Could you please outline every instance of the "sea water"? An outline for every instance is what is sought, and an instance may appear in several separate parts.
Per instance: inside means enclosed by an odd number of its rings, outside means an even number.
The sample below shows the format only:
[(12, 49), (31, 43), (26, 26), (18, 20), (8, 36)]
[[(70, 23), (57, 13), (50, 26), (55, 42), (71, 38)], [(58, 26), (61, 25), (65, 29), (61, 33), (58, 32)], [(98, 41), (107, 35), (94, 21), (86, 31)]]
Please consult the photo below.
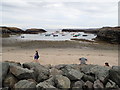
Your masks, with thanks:
[[(74, 39), (79, 39), (92, 40), (97, 37), (95, 36), (97, 35), (91, 34), (90, 34), (82, 32), (63, 32), (57, 31), (59, 32), (52, 31), (48, 31), (50, 32), (35, 34), (27, 34), (15, 35), (11, 35), (10, 38), (12, 38), (22, 40), (35, 40), (50, 41), (64, 41)], [(77, 37), (74, 35), (79, 35)], [(54, 36), (55, 35), (57, 36)]]

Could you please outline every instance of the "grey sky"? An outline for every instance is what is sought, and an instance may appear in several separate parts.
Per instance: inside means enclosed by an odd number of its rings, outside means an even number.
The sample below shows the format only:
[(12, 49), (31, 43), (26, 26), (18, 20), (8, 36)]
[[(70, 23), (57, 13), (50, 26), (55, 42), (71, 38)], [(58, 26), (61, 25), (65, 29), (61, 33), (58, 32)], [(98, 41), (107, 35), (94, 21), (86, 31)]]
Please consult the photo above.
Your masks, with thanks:
[(22, 28), (44, 28), (46, 29), (51, 28), (49, 29), (56, 28), (89, 28), (94, 27), (113, 26), (117, 26), (118, 24), (118, 1), (120, 0), (104, 0), (100, 1), (96, 0), (2, 0), (2, 7), (0, 11), (1, 14), (2, 12), (2, 24), (0, 25), (9, 26), (14, 26)]

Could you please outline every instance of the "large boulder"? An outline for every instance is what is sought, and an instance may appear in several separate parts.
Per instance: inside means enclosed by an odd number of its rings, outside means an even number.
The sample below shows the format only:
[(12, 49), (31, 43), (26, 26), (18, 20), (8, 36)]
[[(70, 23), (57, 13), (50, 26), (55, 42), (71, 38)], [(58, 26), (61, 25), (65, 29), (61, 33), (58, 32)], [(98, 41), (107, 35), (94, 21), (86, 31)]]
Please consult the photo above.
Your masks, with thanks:
[(4, 80), (7, 75), (9, 71), (9, 64), (5, 62), (0, 62), (0, 69), (1, 67), (0, 72), (0, 84), (1, 82), (0, 87), (2, 87), (2, 84), (1, 86), (2, 82), (3, 80), (4, 82)]
[(57, 90), (56, 86), (55, 88), (54, 78), (52, 77), (50, 78), (49, 79), (39, 83), (39, 84), (36, 85), (37, 89), (38, 90), (42, 90), (53, 89)]
[(4, 80), (3, 82), (3, 86), (6, 87), (10, 87), (11, 89), (15, 86), (13, 85), (18, 82), (17, 78), (12, 75), (13, 74), (8, 74)]
[(65, 76), (69, 78), (71, 80), (80, 80), (83, 76), (84, 74), (78, 70), (71, 68), (73, 67), (67, 66), (61, 69), (63, 71)]
[(54, 76), (54, 79), (56, 87), (60, 89), (65, 89), (63, 88), (69, 89), (70, 88), (70, 84), (71, 84), (69, 79), (66, 77), (61, 75), (58, 75)]
[(73, 69), (70, 70), (69, 69), (67, 73), (66, 71), (66, 76), (71, 80), (80, 80), (83, 76), (84, 74), (77, 70)]
[(10, 73), (11, 73), (16, 76), (19, 80), (24, 79), (34, 79), (34, 71), (32, 70), (26, 69), (28, 68), (23, 68), (19, 66), (13, 65), (11, 65), (10, 68)]
[(84, 89), (86, 90), (89, 89), (93, 89), (93, 83), (89, 81), (86, 81), (84, 85)]
[[(82, 66), (81, 71), (85, 73), (85, 74), (92, 75), (94, 76), (95, 74), (95, 78), (97, 80), (98, 79), (102, 81), (104, 83), (106, 83), (109, 77), (109, 73), (110, 67), (103, 66), (95, 65), (87, 65), (83, 67)], [(95, 79), (94, 78), (91, 78), (91, 81)], [(90, 80), (90, 77), (89, 78)]]
[(93, 87), (96, 89), (103, 89), (104, 87), (103, 83), (99, 80), (96, 80), (94, 83)]
[(51, 89), (52, 90), (56, 90), (58, 89), (49, 83), (47, 82), (42, 82), (36, 85), (37, 90), (46, 90)]
[(38, 63), (24, 63), (23, 66), (24, 68), (28, 68), (34, 70), (34, 74), (36, 78), (36, 80), (38, 83), (48, 79), (50, 75), (50, 70), (42, 65), (41, 65)]
[(14, 87), (15, 90), (22, 90), (20, 89), (27, 90), (35, 90), (36, 88), (36, 84), (33, 82), (31, 82), (27, 80), (21, 80), (15, 84)]
[(90, 70), (94, 67), (98, 65), (94, 65), (90, 64), (88, 65), (81, 65), (80, 67), (80, 71), (86, 74), (90, 74)]
[(78, 64), (58, 64), (60, 65), (56, 65), (53, 67), (59, 70), (63, 70), (61, 69), (67, 68), (72, 69), (70, 68), (75, 69), (79, 69), (80, 67), (80, 65)]
[(60, 89), (69, 89), (70, 87), (70, 81), (67, 77), (60, 75), (57, 75), (53, 76), (47, 80), (44, 81), (39, 83), (38, 85), (37, 83), (37, 87), (36, 85), (37, 89), (41, 90), (45, 89), (43, 90), (50, 89), (55, 89), (56, 90), (57, 88)]
[(104, 83), (106, 83), (109, 77), (109, 73), (110, 67), (102, 66), (96, 66), (94, 67), (89, 71), (94, 74), (95, 74), (95, 79), (99, 79), (100, 80)]
[(81, 80), (80, 81), (76, 81), (73, 85), (72, 88), (73, 90), (78, 88), (78, 89), (82, 90), (83, 87), (85, 82)]
[(82, 80), (86, 82), (87, 81), (95, 82), (93, 81), (95, 81), (95, 77), (91, 75), (88, 75), (84, 74), (82, 78)]
[(119, 88), (117, 84), (116, 86), (116, 83), (111, 80), (108, 80), (107, 85), (106, 83), (105, 88), (109, 88), (110, 89), (115, 88)]
[(118, 85), (119, 85), (120, 88), (120, 66), (113, 66), (112, 69), (109, 70), (110, 78), (110, 79)]
[(63, 75), (63, 72), (62, 71), (55, 68), (51, 68), (50, 70), (50, 74), (51, 76), (58, 75)]
[(12, 65), (21, 66), (21, 63), (20, 62), (10, 61), (4, 61), (9, 64), (10, 67)]

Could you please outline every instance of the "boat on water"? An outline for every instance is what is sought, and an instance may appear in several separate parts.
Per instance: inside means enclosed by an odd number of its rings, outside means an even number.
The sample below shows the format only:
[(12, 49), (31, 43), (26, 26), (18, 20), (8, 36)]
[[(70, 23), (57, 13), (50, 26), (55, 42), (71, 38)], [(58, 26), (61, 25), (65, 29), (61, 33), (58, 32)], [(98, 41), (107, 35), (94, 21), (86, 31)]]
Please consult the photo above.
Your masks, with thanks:
[(84, 36), (89, 36), (87, 35), (81, 35)]
[(65, 36), (65, 34), (62, 34), (62, 36)]
[(51, 36), (51, 34), (45, 34), (45, 36)]
[(53, 37), (58, 37), (58, 35), (57, 34), (53, 34)]
[(81, 35), (79, 34), (75, 35), (72, 37), (77, 37)]
[(21, 38), (26, 38), (23, 36), (21, 36)]

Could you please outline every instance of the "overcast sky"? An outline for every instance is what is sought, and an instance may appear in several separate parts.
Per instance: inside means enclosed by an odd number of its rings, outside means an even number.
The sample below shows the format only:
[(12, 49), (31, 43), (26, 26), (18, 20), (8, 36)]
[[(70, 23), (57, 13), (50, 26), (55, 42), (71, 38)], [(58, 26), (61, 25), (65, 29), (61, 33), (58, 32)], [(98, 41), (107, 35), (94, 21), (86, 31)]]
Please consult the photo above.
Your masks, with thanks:
[(118, 1), (120, 0), (2, 0), (2, 8), (0, 9), (0, 13), (2, 13), (2, 26), (15, 26), (21, 28), (42, 28), (46, 29), (70, 28), (90, 28), (108, 26), (117, 26), (118, 24)]

